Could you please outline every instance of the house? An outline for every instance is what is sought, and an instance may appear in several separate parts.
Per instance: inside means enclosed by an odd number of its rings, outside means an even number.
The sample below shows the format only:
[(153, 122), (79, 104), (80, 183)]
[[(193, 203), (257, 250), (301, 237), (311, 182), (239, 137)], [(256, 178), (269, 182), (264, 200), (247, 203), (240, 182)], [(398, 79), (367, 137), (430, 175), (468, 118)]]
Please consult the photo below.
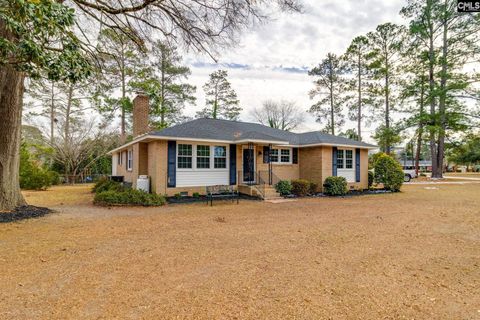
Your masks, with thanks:
[(140, 94), (134, 99), (133, 122), (134, 140), (111, 151), (112, 159), (112, 176), (123, 176), (125, 181), (136, 187), (138, 176), (149, 175), (151, 191), (161, 194), (172, 195), (183, 192), (203, 194), (208, 185), (236, 185), (240, 192), (265, 198), (272, 193), (273, 185), (280, 180), (306, 179), (317, 183), (320, 192), (324, 179), (330, 176), (341, 176), (345, 177), (351, 189), (364, 189), (368, 187), (368, 150), (376, 147), (369, 144), (319, 132), (294, 133), (272, 128), (256, 123), (211, 119), (197, 119), (158, 131), (150, 131), (148, 125), (148, 97)]

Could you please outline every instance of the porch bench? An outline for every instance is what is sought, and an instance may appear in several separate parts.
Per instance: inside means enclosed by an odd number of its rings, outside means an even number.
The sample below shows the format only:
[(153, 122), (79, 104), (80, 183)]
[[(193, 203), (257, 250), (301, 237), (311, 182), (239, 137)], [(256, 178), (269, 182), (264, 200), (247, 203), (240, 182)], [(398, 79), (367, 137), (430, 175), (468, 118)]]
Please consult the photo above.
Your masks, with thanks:
[(206, 186), (207, 204), (207, 206), (209, 201), (210, 201), (210, 205), (213, 206), (213, 199), (232, 199), (232, 203), (236, 198), (237, 202), (238, 205), (239, 201), (239, 195), (238, 191), (235, 190), (235, 186), (229, 185), (216, 185), (212, 186)]

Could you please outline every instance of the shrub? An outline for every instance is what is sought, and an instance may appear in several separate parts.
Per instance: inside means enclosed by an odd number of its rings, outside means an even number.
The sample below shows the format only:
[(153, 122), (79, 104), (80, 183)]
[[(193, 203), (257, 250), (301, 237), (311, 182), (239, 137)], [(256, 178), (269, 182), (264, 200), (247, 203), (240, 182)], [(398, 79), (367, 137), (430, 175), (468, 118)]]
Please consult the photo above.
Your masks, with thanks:
[(347, 181), (344, 177), (336, 176), (331, 176), (326, 178), (323, 185), (325, 194), (333, 196), (342, 196), (346, 194), (347, 194), (348, 190), (347, 185)]
[(399, 191), (404, 181), (404, 174), (401, 166), (395, 159), (385, 154), (381, 154), (375, 163), (374, 172), (374, 181), (377, 183), (382, 183), (385, 189), (395, 192)]
[(313, 195), (317, 193), (318, 185), (317, 183), (313, 182), (310, 181), (309, 184), (309, 194)]
[(291, 180), (292, 188), (292, 193), (298, 196), (304, 196), (308, 194), (310, 190), (310, 182), (307, 180), (301, 179)]
[(131, 205), (154, 206), (158, 206), (166, 204), (165, 198), (161, 195), (155, 194), (150, 194), (141, 190), (127, 189), (120, 192), (112, 190), (105, 191), (96, 193), (94, 200), (94, 204), (107, 205), (112, 204)]
[(280, 180), (275, 186), (276, 191), (281, 195), (284, 196), (291, 194), (292, 188), (292, 184), (287, 180)]
[(368, 171), (368, 188), (371, 188), (374, 182), (374, 173), (372, 171)]
[(101, 178), (94, 186), (92, 189), (93, 194), (94, 193), (100, 193), (106, 191), (114, 191), (119, 192), (124, 191), (124, 189), (121, 183), (113, 181), (107, 178)]
[(195, 192), (192, 194), (193, 198), (200, 198), (200, 194), (197, 192)]
[(52, 185), (52, 177), (51, 172), (42, 168), (38, 166), (31, 166), (30, 168), (21, 170), (20, 175), (20, 186), (22, 189), (33, 190), (44, 190)]
[(44, 190), (46, 189), (56, 182), (57, 173), (49, 170), (40, 165), (39, 161), (35, 160), (35, 157), (31, 155), (26, 144), (22, 143), (20, 151), (20, 170), (19, 174), (20, 182), (20, 186), (22, 189), (35, 190)]

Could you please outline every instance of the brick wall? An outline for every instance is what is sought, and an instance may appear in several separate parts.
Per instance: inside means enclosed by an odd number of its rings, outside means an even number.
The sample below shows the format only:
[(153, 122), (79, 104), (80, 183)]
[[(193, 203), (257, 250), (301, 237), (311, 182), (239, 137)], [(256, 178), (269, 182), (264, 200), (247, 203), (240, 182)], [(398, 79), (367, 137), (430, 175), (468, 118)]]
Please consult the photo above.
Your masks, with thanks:
[(147, 95), (143, 94), (139, 94), (134, 98), (133, 103), (133, 136), (135, 137), (141, 135), (150, 131), (149, 124), (149, 99)]

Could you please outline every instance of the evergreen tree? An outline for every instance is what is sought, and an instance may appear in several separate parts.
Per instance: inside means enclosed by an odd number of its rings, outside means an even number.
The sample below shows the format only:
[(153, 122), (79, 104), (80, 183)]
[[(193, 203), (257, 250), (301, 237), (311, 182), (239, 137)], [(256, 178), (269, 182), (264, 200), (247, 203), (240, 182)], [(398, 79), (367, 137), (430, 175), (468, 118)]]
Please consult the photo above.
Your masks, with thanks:
[(345, 121), (343, 111), (345, 80), (344, 76), (345, 72), (345, 67), (339, 57), (332, 53), (328, 53), (326, 58), (316, 67), (309, 71), (308, 75), (316, 77), (314, 89), (309, 92), (312, 99), (316, 96), (320, 96), (320, 100), (310, 107), (309, 112), (315, 115), (317, 122), (322, 123), (326, 121), (325, 131), (335, 135), (336, 129), (342, 126)]
[(437, 178), (443, 177), (445, 150), (445, 140), (448, 134), (457, 131), (466, 129), (476, 111), (467, 108), (466, 101), (470, 99), (478, 99), (478, 90), (475, 85), (479, 78), (479, 74), (475, 70), (469, 71), (464, 66), (473, 61), (478, 61), (480, 53), (480, 18), (475, 13), (458, 13), (456, 8), (457, 2), (453, 0), (410, 0), (402, 10), (402, 14), (410, 19), (410, 33), (422, 50), (425, 63), (428, 67), (428, 75), (427, 100), (429, 105), (427, 130), (429, 135), (432, 164), (432, 177)]
[(346, 99), (346, 103), (349, 109), (349, 119), (357, 122), (356, 136), (359, 142), (362, 140), (362, 126), (366, 117), (367, 112), (366, 107), (372, 104), (370, 96), (371, 88), (371, 74), (368, 69), (368, 62), (367, 58), (368, 48), (368, 39), (364, 36), (358, 36), (352, 40), (352, 41), (343, 57), (345, 61), (345, 65), (347, 72), (351, 73), (352, 77), (347, 83), (346, 91), (348, 92)]
[(100, 33), (97, 46), (100, 53), (99, 58), (101, 65), (101, 70), (97, 73), (96, 104), (100, 113), (108, 118), (112, 118), (120, 113), (120, 131), (121, 141), (125, 141), (129, 124), (129, 116), (133, 109), (132, 101), (130, 97), (134, 90), (131, 82), (138, 81), (142, 73), (144, 66), (144, 62), (147, 58), (132, 39), (126, 34), (120, 30), (112, 29), (103, 29)]
[(397, 98), (395, 88), (399, 80), (399, 72), (398, 68), (401, 57), (400, 53), (404, 36), (404, 28), (400, 26), (391, 23), (387, 23), (377, 26), (376, 30), (367, 34), (369, 46), (368, 59), (369, 67), (372, 71), (373, 78), (377, 81), (371, 89), (372, 96), (376, 98), (376, 106), (383, 120), (381, 125), (376, 131), (377, 141), (382, 149), (388, 154), (390, 153), (394, 142), (398, 140), (398, 133), (393, 129), (391, 115), (396, 106)]
[(197, 117), (204, 117), (218, 119), (237, 120), (242, 109), (239, 105), (239, 101), (235, 92), (227, 78), (228, 74), (226, 70), (218, 70), (210, 74), (210, 79), (203, 87), (206, 97), (206, 107), (201, 111), (197, 113)]
[(189, 68), (180, 64), (182, 59), (175, 48), (157, 40), (149, 56), (153, 56), (153, 60), (148, 63), (151, 65), (141, 72), (139, 81), (131, 83), (133, 87), (142, 89), (150, 97), (150, 114), (154, 120), (154, 127), (161, 129), (183, 121), (185, 117), (183, 115), (183, 110), (186, 104), (194, 103), (196, 99), (194, 95), (196, 87), (184, 82), (191, 73)]

